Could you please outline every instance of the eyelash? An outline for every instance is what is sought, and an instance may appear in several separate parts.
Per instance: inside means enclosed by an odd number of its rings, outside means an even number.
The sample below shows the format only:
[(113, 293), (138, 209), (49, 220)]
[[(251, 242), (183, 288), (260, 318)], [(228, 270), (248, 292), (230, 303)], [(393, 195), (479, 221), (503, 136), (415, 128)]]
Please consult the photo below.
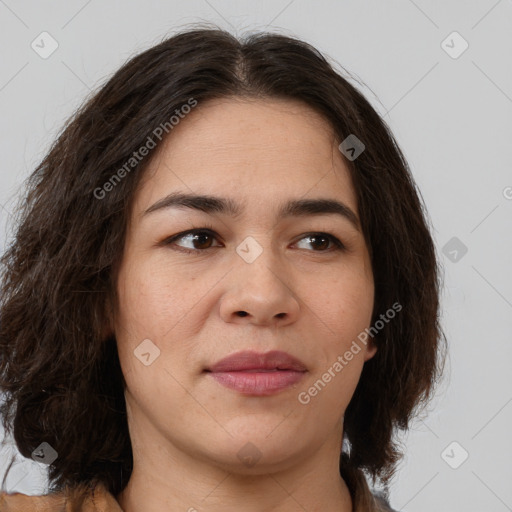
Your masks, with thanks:
[[(162, 245), (167, 246), (172, 244), (176, 241), (189, 235), (207, 234), (216, 238), (217, 237), (213, 227), (209, 225), (206, 225), (201, 228), (197, 228), (179, 233), (163, 241)], [(318, 236), (319, 235), (328, 239), (335, 245), (329, 249), (321, 251), (312, 251), (310, 252), (323, 253), (327, 253), (335, 251), (342, 251), (347, 250), (345, 246), (338, 238), (331, 234), (324, 232), (310, 232), (303, 235), (298, 241), (300, 241), (308, 237)], [(210, 247), (206, 249), (192, 249), (179, 246), (175, 246), (178, 251), (186, 253), (196, 253), (205, 252), (211, 249), (215, 249), (217, 247)]]

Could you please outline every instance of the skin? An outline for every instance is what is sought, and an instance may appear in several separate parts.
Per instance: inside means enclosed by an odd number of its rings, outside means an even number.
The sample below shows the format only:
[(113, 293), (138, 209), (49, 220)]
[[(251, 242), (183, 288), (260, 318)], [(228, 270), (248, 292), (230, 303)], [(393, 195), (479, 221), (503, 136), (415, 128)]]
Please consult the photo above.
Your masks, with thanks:
[[(348, 170), (328, 122), (304, 104), (290, 100), (230, 98), (199, 104), (172, 132), (153, 159), (136, 194), (117, 282), (118, 299), (112, 324), (127, 386), (125, 393), (135, 466), (129, 483), (117, 499), (125, 512), (160, 512), (164, 510), (245, 512), (352, 511), (351, 496), (338, 468), (343, 432), (343, 415), (358, 382), (364, 364), (377, 350), (369, 342), (306, 406), (298, 401), (298, 394), (312, 386), (371, 322), (375, 287), (364, 235), (344, 217), (333, 213), (276, 219), (277, 208), (289, 199), (326, 198), (343, 202), (358, 216), (356, 196)], [(304, 361), (308, 370), (300, 383), (267, 397), (247, 396), (222, 386), (202, 370), (228, 355), (248, 348), (260, 352), (283, 350)], [(144, 211), (171, 192), (178, 191), (231, 198), (246, 207), (239, 216), (180, 208), (163, 209), (143, 216)], [(235, 252), (247, 236), (253, 237), (264, 251), (250, 264)], [(133, 352), (147, 338), (161, 351), (159, 357), (146, 367)], [(175, 234), (208, 225), (216, 234), (194, 243), (193, 236), (185, 236), (171, 244), (161, 243)], [(250, 454), (261, 456), (251, 468), (236, 455), (250, 441)], [(346, 245), (346, 250), (337, 250), (333, 241), (308, 238), (311, 233), (330, 233)], [(179, 251), (180, 247), (195, 250), (192, 254)]]

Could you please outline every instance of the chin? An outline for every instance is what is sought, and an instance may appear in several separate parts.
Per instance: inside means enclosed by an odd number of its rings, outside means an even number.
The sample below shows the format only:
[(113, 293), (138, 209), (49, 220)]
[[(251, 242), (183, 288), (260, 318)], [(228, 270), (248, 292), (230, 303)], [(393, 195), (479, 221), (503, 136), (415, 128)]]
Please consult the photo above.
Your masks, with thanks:
[(208, 458), (224, 470), (235, 473), (252, 475), (269, 473), (277, 471), (295, 463), (300, 456), (301, 449), (307, 445), (306, 439), (302, 444), (297, 436), (286, 429), (277, 426), (282, 422), (282, 417), (271, 427), (262, 429), (261, 424), (245, 421), (239, 430), (225, 429), (233, 434), (232, 437), (224, 436), (222, 441), (216, 445), (214, 450), (208, 446)]

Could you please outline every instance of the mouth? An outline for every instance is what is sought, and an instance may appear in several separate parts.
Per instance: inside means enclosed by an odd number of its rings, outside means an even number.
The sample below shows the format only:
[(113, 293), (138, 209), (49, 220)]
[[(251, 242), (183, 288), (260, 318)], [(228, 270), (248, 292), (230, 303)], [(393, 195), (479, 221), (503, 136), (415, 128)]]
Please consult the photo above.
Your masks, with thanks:
[(307, 372), (307, 368), (301, 361), (287, 353), (279, 351), (273, 351), (265, 353), (259, 353), (252, 351), (246, 351), (233, 354), (219, 361), (212, 366), (203, 370), (217, 382), (225, 387), (245, 395), (260, 396), (268, 396), (279, 392), (298, 383)]

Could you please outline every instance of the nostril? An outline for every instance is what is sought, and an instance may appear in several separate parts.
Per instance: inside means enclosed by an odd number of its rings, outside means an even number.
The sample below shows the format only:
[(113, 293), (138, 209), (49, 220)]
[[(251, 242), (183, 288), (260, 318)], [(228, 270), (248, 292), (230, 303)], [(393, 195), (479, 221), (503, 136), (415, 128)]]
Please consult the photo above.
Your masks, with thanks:
[(248, 315), (248, 313), (244, 311), (241, 311), (237, 312), (238, 315), (242, 317), (244, 317)]

